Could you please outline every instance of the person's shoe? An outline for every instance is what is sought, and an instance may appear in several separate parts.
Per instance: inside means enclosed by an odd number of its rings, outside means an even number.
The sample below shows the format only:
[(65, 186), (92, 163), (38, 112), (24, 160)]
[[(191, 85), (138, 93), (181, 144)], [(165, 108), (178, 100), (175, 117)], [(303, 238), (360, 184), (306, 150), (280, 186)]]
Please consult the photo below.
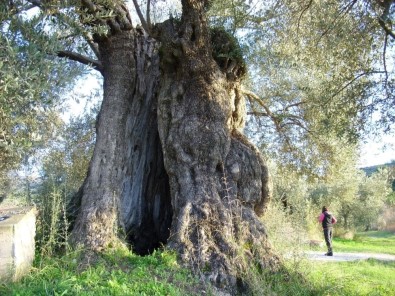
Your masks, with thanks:
[(331, 252), (329, 252), (323, 255), (327, 256), (333, 256), (333, 253)]

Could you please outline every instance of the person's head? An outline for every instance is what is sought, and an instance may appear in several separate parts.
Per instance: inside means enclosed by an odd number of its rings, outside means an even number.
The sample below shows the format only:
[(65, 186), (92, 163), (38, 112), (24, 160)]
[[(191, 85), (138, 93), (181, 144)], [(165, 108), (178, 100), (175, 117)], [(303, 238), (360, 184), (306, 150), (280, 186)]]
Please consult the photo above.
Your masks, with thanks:
[(324, 207), (323, 205), (322, 212), (324, 212), (328, 211), (328, 209), (325, 205)]

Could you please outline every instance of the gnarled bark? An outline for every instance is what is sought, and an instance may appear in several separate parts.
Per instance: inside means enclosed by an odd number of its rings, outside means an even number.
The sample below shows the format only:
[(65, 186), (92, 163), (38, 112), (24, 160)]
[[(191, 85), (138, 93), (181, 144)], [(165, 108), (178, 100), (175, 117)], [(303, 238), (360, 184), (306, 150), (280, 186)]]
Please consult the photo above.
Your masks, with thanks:
[(84, 184), (80, 210), (73, 231), (74, 242), (94, 250), (100, 250), (119, 241), (119, 237), (126, 238), (139, 253), (146, 253), (167, 240), (168, 246), (179, 253), (183, 261), (220, 287), (233, 289), (243, 270), (247, 269), (246, 261), (262, 268), (274, 268), (278, 262), (268, 246), (266, 232), (258, 217), (263, 211), (270, 197), (269, 178), (267, 168), (259, 152), (240, 132), (243, 127), (245, 115), (245, 103), (239, 92), (239, 74), (245, 72), (233, 61), (217, 64), (213, 57), (210, 41), (210, 36), (204, 14), (204, 1), (192, 0), (183, 0), (183, 13), (180, 25), (168, 21), (153, 28), (153, 33), (161, 44), (158, 51), (157, 42), (135, 29), (114, 30), (105, 38), (98, 40), (104, 79), (104, 98), (97, 125), (97, 140), (87, 179)]
[(172, 213), (167, 175), (164, 169), (162, 152), (157, 129), (157, 92), (159, 80), (159, 58), (157, 52), (157, 43), (139, 30), (127, 30), (100, 40), (99, 45), (103, 65), (104, 95), (102, 106), (97, 121), (97, 140), (87, 178), (82, 189), (80, 208), (73, 231), (73, 242), (94, 250), (100, 250), (121, 240), (130, 243), (136, 252), (144, 254), (165, 243), (169, 235)]
[[(257, 215), (262, 213), (270, 196), (268, 170), (259, 152), (239, 131), (242, 114), (236, 111), (243, 110), (243, 100), (239, 95), (237, 77), (229, 75), (215, 63), (211, 53), (209, 33), (204, 17), (202, 1), (183, 1), (183, 16), (180, 29), (172, 38), (162, 40), (164, 47), (173, 49), (166, 52), (173, 58), (166, 58), (166, 63), (162, 63), (164, 74), (162, 78), (158, 109), (159, 129), (164, 155), (165, 167), (169, 176), (174, 216), (168, 245), (180, 253), (184, 261), (204, 273), (206, 277), (221, 287), (235, 287), (242, 263), (238, 258), (241, 252), (262, 267), (274, 267), (278, 260), (271, 253), (267, 243), (265, 230)], [(250, 246), (242, 251), (239, 246)]]

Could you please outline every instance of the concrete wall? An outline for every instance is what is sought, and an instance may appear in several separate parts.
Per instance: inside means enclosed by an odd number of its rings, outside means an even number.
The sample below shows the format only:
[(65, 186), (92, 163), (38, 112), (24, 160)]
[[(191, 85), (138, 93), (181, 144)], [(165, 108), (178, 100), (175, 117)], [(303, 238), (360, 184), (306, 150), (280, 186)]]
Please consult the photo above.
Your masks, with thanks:
[(31, 207), (27, 208), (21, 208), (2, 210), (0, 208), (0, 216), (8, 216), (10, 217), (0, 222), (0, 281), (17, 281), (30, 270), (34, 258), (35, 250), (35, 209)]

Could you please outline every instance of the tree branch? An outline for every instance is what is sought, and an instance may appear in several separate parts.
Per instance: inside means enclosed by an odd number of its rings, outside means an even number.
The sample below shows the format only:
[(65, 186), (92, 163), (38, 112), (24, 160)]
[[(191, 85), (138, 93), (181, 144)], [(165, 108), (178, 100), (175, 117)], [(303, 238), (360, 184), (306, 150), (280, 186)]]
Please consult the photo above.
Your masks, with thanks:
[(303, 123), (303, 119), (301, 117), (290, 114), (287, 114), (287, 119), (290, 121), (288, 122), (283, 123), (283, 126), (288, 125), (295, 125), (306, 131), (308, 133), (312, 133), (312, 131), (306, 127)]
[(146, 18), (147, 24), (150, 29), (151, 27), (150, 12), (151, 0), (147, 0)]
[(284, 134), (286, 126), (297, 126), (304, 130), (308, 133), (313, 133), (308, 128), (308, 127), (303, 124), (303, 118), (297, 115), (292, 114), (288, 113), (283, 113), (289, 108), (298, 106), (305, 103), (303, 102), (299, 102), (286, 106), (283, 110), (279, 110), (280, 114), (275, 114), (268, 108), (260, 97), (252, 92), (242, 89), (242, 93), (250, 100), (257, 102), (264, 110), (264, 112), (254, 111), (246, 113), (249, 115), (262, 116), (270, 118), (274, 124), (276, 129), (279, 134)]
[(266, 112), (263, 112), (254, 111), (250, 112), (247, 112), (247, 115), (262, 116), (266, 117), (269, 116)]
[(345, 16), (354, 6), (357, 2), (357, 0), (354, 0), (350, 2), (352, 3), (347, 3), (341, 10), (338, 14), (335, 20), (332, 24), (332, 26), (330, 26), (323, 32), (319, 38), (318, 42), (317, 43), (317, 47), (320, 42), (322, 38), (335, 28), (335, 26), (337, 23), (337, 22), (341, 20), (343, 16)]
[(386, 52), (388, 40), (388, 34), (386, 34), (384, 42), (383, 53), (383, 64), (384, 70), (386, 77), (385, 85), (386, 84), (387, 86), (388, 79), (388, 75), (386, 61)]
[(293, 107), (297, 107), (303, 104), (305, 104), (305, 102), (303, 101), (299, 101), (301, 102), (298, 102), (285, 106), (285, 108), (281, 110), (284, 112), (285, 112), (289, 109)]
[(392, 0), (385, 0), (383, 1), (378, 1), (380, 6), (381, 6), (385, 9), (384, 10), (382, 14), (379, 18), (378, 21), (381, 27), (383, 28), (387, 35), (389, 35), (393, 38), (395, 39), (395, 32), (386, 24), (387, 20), (391, 25), (390, 17), (389, 17), (391, 5), (395, 2)]
[(379, 18), (378, 23), (379, 21), (380, 26), (383, 28), (387, 35), (388, 35), (395, 39), (395, 33), (392, 29), (388, 27), (382, 18)]
[(148, 24), (144, 18), (140, 8), (137, 2), (137, 0), (133, 0), (134, 5), (139, 18), (141, 22), (142, 26), (146, 32), (150, 35), (150, 28)]
[(95, 69), (101, 72), (102, 72), (103, 68), (102, 64), (100, 61), (96, 60), (90, 58), (74, 52), (68, 51), (58, 51), (57, 54), (58, 57), (64, 57), (69, 59), (70, 60), (76, 61), (82, 64), (91, 66)]
[(301, 19), (304, 13), (309, 9), (313, 2), (313, 0), (310, 0), (306, 7), (305, 6), (298, 18), (297, 25), (297, 30), (299, 33), (300, 23)]
[(347, 83), (332, 96), (331, 99), (335, 97), (340, 93), (347, 88), (356, 81), (360, 78), (367, 75), (376, 74), (382, 74), (386, 72), (384, 71), (373, 71), (369, 72), (364, 72), (360, 74), (355, 77), (350, 81)]
[(274, 115), (270, 110), (264, 103), (263, 101), (259, 96), (252, 92), (244, 89), (241, 89), (242, 94), (243, 94), (249, 98), (254, 100), (256, 102), (265, 110), (267, 115), (271, 117), (271, 116), (275, 116)]
[(41, 8), (43, 7), (43, 4), (41, 0), (28, 0), (28, 2), (29, 2), (35, 6)]
[(81, 1), (83, 5), (87, 8), (89, 12), (93, 14), (94, 13), (97, 11), (97, 7), (96, 6), (92, 1), (88, 0), (83, 0)]
[(100, 59), (100, 54), (98, 46), (91, 37), (86, 34), (85, 33), (84, 31), (83, 36), (84, 34), (84, 38), (87, 42), (93, 52), (98, 59)]
[(246, 96), (250, 101), (252, 100), (258, 103), (265, 111), (265, 113), (261, 113), (261, 114), (265, 114), (271, 119), (274, 124), (276, 128), (277, 132), (281, 133), (282, 132), (282, 128), (280, 124), (281, 122), (277, 116), (271, 112), (272, 111), (268, 108), (260, 97), (252, 92), (244, 89), (241, 89), (241, 93)]

